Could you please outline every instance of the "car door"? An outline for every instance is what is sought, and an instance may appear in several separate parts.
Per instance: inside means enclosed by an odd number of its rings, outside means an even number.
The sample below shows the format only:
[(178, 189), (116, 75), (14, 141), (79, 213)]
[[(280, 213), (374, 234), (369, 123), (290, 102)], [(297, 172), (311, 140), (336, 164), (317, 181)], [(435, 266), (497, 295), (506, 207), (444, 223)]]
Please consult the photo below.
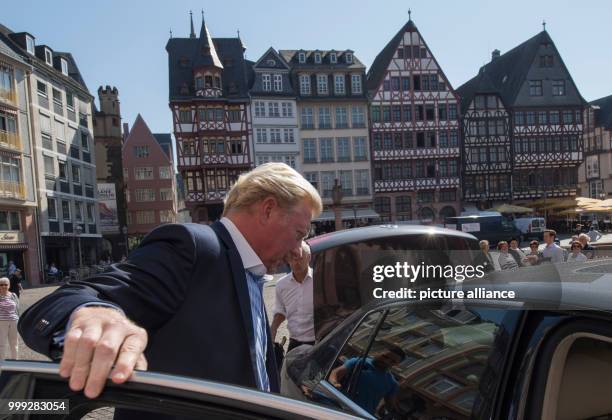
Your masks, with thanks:
[(288, 399), (275, 394), (261, 392), (245, 388), (191, 378), (148, 372), (136, 372), (132, 380), (122, 385), (117, 385), (109, 382), (100, 397), (92, 400), (85, 397), (82, 392), (73, 392), (68, 388), (66, 380), (59, 376), (57, 363), (8, 361), (0, 364), (0, 398), (3, 402), (20, 399), (32, 402), (46, 400), (63, 400), (68, 409), (60, 413), (58, 407), (52, 412), (13, 414), (4, 407), (0, 414), (0, 419), (79, 419), (84, 418), (111, 419), (114, 411), (123, 410), (121, 418), (140, 419), (149, 418), (153, 413), (157, 416), (179, 416), (186, 419), (292, 419), (296, 418), (327, 419), (351, 419), (355, 417), (305, 402)]
[(334, 407), (357, 412), (346, 401), (351, 401), (371, 416), (384, 419), (417, 418), (441, 418), (448, 419), (489, 418), (494, 409), (497, 397), (503, 383), (504, 371), (522, 311), (502, 309), (486, 305), (455, 307), (444, 304), (413, 304), (400, 303), (390, 305), (382, 312), (374, 312), (364, 319), (344, 345), (324, 378), (313, 388), (311, 398)]

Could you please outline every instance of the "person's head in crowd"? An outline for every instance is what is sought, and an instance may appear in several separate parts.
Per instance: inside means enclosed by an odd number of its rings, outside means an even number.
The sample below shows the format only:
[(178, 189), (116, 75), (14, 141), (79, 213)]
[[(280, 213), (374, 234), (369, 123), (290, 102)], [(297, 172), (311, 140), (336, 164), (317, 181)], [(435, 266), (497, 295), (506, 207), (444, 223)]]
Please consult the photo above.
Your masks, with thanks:
[(0, 296), (5, 296), (9, 294), (10, 286), (10, 281), (7, 277), (4, 277), (0, 278)]
[(391, 344), (387, 344), (385, 349), (381, 353), (374, 357), (374, 365), (378, 368), (382, 370), (387, 370), (400, 363), (405, 359), (406, 355), (405, 353), (399, 346)]
[(480, 248), (483, 252), (488, 253), (489, 249), (489, 241), (487, 240), (482, 240), (478, 242), (480, 243), (479, 244)]
[(572, 242), (578, 241), (578, 237), (579, 239), (578, 235), (572, 235), (571, 239), (571, 243)]
[(592, 231), (596, 230), (594, 229), (596, 228), (592, 225), (591, 225), (589, 230)]
[(504, 252), (508, 252), (508, 243), (505, 241), (500, 241), (497, 245), (499, 251)]
[(18, 278), (20, 278), (22, 274), (22, 271), (20, 269), (16, 269), (14, 273), (14, 275)]
[(548, 245), (553, 244), (555, 240), (556, 236), (556, 231), (551, 229), (546, 229), (543, 234), (544, 242)]
[(242, 174), (234, 184), (225, 198), (223, 215), (229, 218), (236, 225), (267, 268), (270, 271), (283, 262), (288, 254), (301, 257), (302, 249), (302, 240), (306, 238), (310, 229), (311, 219), (322, 212), (321, 198), (312, 184), (296, 171), (284, 163), (268, 163), (259, 166), (249, 172)]
[(510, 248), (513, 249), (518, 249), (519, 242), (518, 241), (516, 238), (511, 238), (509, 242)]
[(291, 253), (287, 259), (292, 272), (301, 274), (307, 271), (308, 269), (311, 257), (311, 253), (309, 245), (305, 242), (302, 242), (302, 247), (301, 245), (302, 252), (301, 256)]
[(530, 243), (530, 249), (532, 253), (537, 253), (539, 248), (539, 241), (535, 240), (532, 240)]
[(579, 241), (575, 241), (571, 243), (571, 247), (570, 249), (572, 253), (573, 254), (577, 255), (578, 254), (582, 251), (582, 245)]
[(588, 245), (588, 243), (590, 240), (589, 236), (587, 234), (581, 233), (578, 238), (578, 240), (581, 244), (583, 248)]

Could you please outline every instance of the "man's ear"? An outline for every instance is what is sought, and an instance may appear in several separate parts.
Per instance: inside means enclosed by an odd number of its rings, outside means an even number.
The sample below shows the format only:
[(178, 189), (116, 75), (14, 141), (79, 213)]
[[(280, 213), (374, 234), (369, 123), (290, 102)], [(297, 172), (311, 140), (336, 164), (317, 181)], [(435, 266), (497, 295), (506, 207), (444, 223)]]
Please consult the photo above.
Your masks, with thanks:
[(260, 217), (263, 222), (266, 223), (272, 218), (272, 214), (277, 207), (278, 207), (278, 203), (274, 197), (271, 196), (266, 198), (261, 202), (260, 207)]

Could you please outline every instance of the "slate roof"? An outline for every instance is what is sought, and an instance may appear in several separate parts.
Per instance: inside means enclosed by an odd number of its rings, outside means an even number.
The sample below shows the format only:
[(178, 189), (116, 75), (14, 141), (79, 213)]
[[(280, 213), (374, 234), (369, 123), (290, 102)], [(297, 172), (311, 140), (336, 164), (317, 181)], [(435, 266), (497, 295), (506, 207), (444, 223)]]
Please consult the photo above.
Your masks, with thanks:
[[(365, 69), (365, 65), (357, 58), (352, 50), (335, 50), (279, 50), (279, 53), (282, 57), (290, 66), (295, 68), (328, 69), (331, 67), (343, 69)], [(316, 51), (322, 54), (322, 62), (319, 64), (315, 63), (314, 59)], [(304, 52), (306, 55), (306, 63), (299, 63), (299, 52)], [(330, 54), (335, 52), (337, 56), (337, 63), (330, 63)], [(352, 54), (352, 63), (346, 63), (345, 60), (346, 53)]]
[(168, 157), (172, 161), (174, 161), (173, 156), (173, 148), (172, 143), (173, 145), (171, 134), (167, 133), (153, 133), (153, 136), (158, 143), (161, 147), (164, 152)]
[[(506, 106), (511, 106), (515, 101), (542, 43), (551, 44), (559, 58), (560, 55), (547, 31), (542, 31), (536, 35), (481, 67), (477, 75), (456, 89), (462, 100), (462, 109), (466, 109), (476, 93), (497, 92)], [(567, 72), (571, 83), (574, 83), (568, 70)], [(560, 63), (565, 67), (564, 63)]]
[(388, 65), (396, 51), (405, 32), (409, 31), (411, 32), (418, 31), (413, 21), (409, 20), (386, 45), (379, 53), (374, 60), (367, 74), (367, 80), (366, 87), (368, 91), (377, 89), (385, 75)]
[(590, 102), (590, 105), (594, 105), (599, 106), (599, 110), (595, 110), (595, 124), (599, 127), (603, 127), (608, 129), (612, 129), (612, 95), (601, 98), (597, 100)]
[(21, 56), (21, 55), (15, 52), (13, 48), (9, 44), (10, 40), (8, 40), (5, 34), (0, 30), (0, 54), (10, 57), (10, 58), (23, 64), (27, 64), (25, 60)]
[[(194, 87), (194, 77), (193, 72), (194, 68), (203, 65), (213, 65), (222, 67), (222, 85), (223, 97), (230, 99), (248, 98), (249, 81), (251, 83), (252, 62), (245, 60), (243, 55), (244, 51), (242, 41), (238, 38), (211, 38), (203, 20), (200, 36), (205, 38), (170, 38), (166, 46), (169, 63), (169, 100), (186, 100), (193, 99), (195, 94)], [(202, 46), (211, 42), (214, 48), (210, 48), (211, 55), (202, 55)], [(189, 93), (185, 94), (180, 92), (184, 85), (189, 89)], [(217, 59), (212, 56), (213, 51), (218, 55)], [(185, 65), (180, 64), (182, 60), (186, 60)], [(220, 62), (215, 65), (216, 60)]]

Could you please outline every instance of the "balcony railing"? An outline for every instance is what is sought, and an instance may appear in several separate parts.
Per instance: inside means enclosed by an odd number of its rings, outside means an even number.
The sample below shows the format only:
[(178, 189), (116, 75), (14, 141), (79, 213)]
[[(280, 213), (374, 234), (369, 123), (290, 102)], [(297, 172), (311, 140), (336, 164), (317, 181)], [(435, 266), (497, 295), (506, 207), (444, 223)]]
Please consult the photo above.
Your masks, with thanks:
[(0, 130), (0, 146), (2, 146), (18, 150), (21, 150), (22, 147), (20, 139), (17, 133)]
[(25, 186), (23, 183), (14, 181), (0, 181), (0, 196), (4, 198), (8, 198), (25, 199)]
[(16, 93), (13, 89), (10, 90), (2, 88), (0, 88), (0, 98), (9, 102), (14, 103), (16, 102)]

